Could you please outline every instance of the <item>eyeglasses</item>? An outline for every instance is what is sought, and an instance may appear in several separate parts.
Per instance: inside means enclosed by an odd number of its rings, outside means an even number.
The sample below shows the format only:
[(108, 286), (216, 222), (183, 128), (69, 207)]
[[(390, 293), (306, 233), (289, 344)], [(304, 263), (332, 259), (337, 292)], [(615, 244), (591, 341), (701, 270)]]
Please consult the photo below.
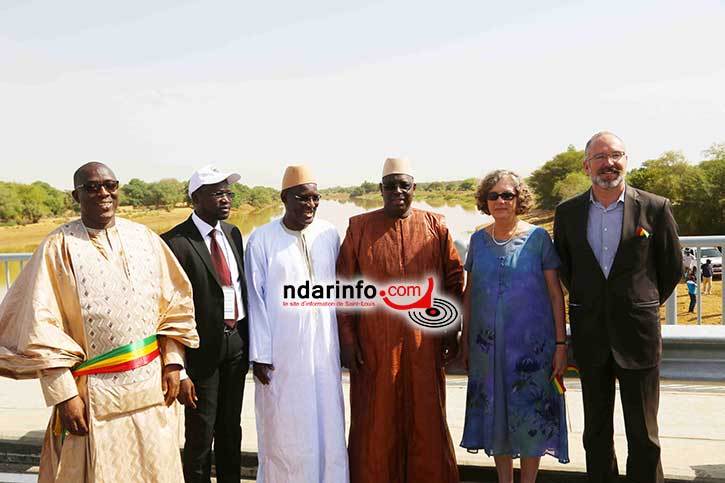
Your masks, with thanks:
[(505, 201), (510, 201), (517, 197), (518, 194), (508, 191), (503, 192), (499, 193), (494, 191), (490, 191), (487, 195), (487, 200), (492, 201), (496, 201), (499, 197)]
[(590, 157), (589, 160), (594, 160), (598, 162), (605, 162), (609, 159), (612, 159), (612, 161), (617, 162), (621, 160), (625, 156), (625, 152), (618, 151), (614, 151), (610, 153), (600, 153)]
[(74, 187), (77, 190), (82, 189), (88, 193), (99, 193), (103, 187), (108, 193), (112, 193), (116, 192), (119, 186), (119, 181), (115, 180), (107, 180), (100, 182), (88, 182)]
[(302, 196), (295, 194), (292, 196), (298, 201), (302, 203), (308, 204), (311, 202), (316, 204), (320, 202), (321, 196), (320, 194)]
[(223, 198), (228, 198), (229, 200), (233, 200), (235, 196), (235, 193), (230, 191), (218, 191), (210, 194), (212, 195), (211, 196), (218, 200), (220, 200)]
[(413, 183), (407, 182), (402, 182), (398, 183), (382, 183), (382, 187), (384, 191), (388, 191), (390, 192), (399, 190), (405, 193), (409, 192), (413, 188)]

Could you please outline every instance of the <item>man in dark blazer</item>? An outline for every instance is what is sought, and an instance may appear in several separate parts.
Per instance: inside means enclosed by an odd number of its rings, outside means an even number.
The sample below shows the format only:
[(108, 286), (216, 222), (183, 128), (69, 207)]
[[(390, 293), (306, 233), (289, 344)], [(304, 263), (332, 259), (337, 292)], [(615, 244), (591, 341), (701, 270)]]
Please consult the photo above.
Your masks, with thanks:
[(238, 483), (240, 479), (241, 428), (240, 423), (245, 376), (248, 370), (248, 344), (247, 297), (244, 274), (242, 235), (237, 227), (223, 221), (229, 217), (233, 195), (229, 185), (240, 180), (240, 175), (222, 173), (212, 167), (205, 167), (194, 173), (189, 181), (189, 193), (195, 210), (188, 219), (162, 235), (185, 271), (192, 284), (196, 319), (200, 340), (199, 348), (186, 350), (188, 378), (182, 380), (178, 399), (185, 407), (185, 443), (183, 459), (184, 475), (186, 483), (210, 482), (211, 454), (212, 440), (214, 445), (217, 481)]
[(613, 438), (613, 414), (616, 378), (619, 382), (628, 445), (627, 472), (628, 481), (640, 483), (663, 482), (657, 420), (659, 397), (659, 370), (662, 348), (659, 308), (670, 295), (682, 277), (682, 261), (676, 225), (668, 199), (625, 185), (627, 157), (624, 143), (613, 133), (599, 132), (590, 139), (585, 148), (584, 169), (592, 180), (591, 190), (561, 203), (556, 209), (554, 227), (555, 245), (561, 259), (561, 278), (569, 293), (569, 314), (574, 355), (580, 371), (585, 422), (583, 439), (589, 482), (617, 482), (618, 471)]

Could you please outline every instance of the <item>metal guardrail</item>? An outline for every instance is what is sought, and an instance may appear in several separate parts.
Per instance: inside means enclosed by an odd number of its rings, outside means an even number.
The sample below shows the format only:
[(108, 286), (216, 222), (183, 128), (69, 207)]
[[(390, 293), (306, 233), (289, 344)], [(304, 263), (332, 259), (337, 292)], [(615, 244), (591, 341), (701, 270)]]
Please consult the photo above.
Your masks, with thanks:
[(3, 293), (9, 288), (14, 280), (13, 271), (12, 269), (14, 264), (18, 266), (17, 274), (19, 274), (22, 270), (25, 264), (31, 257), (32, 253), (0, 253), (0, 263), (2, 263), (3, 267), (2, 273), (4, 274), (4, 285), (1, 289)]
[[(725, 326), (719, 325), (682, 325), (676, 326), (662, 325), (663, 350), (660, 368), (660, 379), (665, 380), (692, 381), (725, 382)], [(446, 374), (465, 375), (465, 370), (457, 360), (446, 367)], [(570, 350), (568, 363), (576, 365)], [(566, 326), (569, 340), (570, 338), (570, 327)]]
[(663, 355), (660, 371), (661, 379), (714, 381), (725, 382), (725, 325), (704, 325), (700, 326), (684, 325), (675, 326), (666, 325), (662, 327), (663, 345)]

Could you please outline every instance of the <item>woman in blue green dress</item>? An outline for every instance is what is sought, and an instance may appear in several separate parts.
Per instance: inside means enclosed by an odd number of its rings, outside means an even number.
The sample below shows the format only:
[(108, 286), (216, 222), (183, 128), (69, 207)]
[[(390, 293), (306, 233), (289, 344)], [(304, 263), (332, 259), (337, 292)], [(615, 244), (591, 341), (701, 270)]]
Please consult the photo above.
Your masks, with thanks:
[(488, 174), (481, 182), (476, 193), (478, 210), (493, 217), (494, 222), (472, 234), (465, 266), (468, 276), (465, 295), (463, 353), (469, 376), (464, 430), (461, 446), (472, 452), (483, 450), (495, 459), (499, 483), (513, 483), (513, 458), (521, 458), (521, 483), (535, 483), (541, 455), (553, 455), (562, 463), (568, 463), (568, 447), (564, 398), (552, 383), (552, 377), (564, 374), (567, 360), (564, 302), (558, 275), (559, 260), (547, 230), (519, 220), (519, 216), (527, 212), (532, 204), (532, 195), (521, 178), (511, 171), (498, 170)]

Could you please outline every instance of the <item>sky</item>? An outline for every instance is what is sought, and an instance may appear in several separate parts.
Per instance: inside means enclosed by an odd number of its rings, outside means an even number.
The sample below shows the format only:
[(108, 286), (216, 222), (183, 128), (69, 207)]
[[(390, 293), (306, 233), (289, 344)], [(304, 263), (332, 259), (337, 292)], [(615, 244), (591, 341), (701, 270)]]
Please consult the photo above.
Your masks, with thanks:
[(502, 167), (526, 175), (572, 143), (580, 149), (594, 132), (611, 129), (626, 141), (631, 168), (668, 150), (681, 150), (692, 163), (702, 159), (702, 151), (725, 138), (725, 1), (608, 1), (522, 0), (515, 2), (473, 0), (347, 1), (343, 0), (255, 1), (127, 0), (123, 2), (2, 0), (0, 4), (0, 180), (23, 182), (42, 180), (62, 189), (72, 188), (72, 172), (86, 161), (99, 160), (109, 165), (123, 183), (134, 177), (150, 181), (166, 178), (188, 179), (193, 170), (208, 163), (241, 173), (244, 184), (279, 186), (285, 165), (309, 163), (323, 188), (379, 180), (384, 159), (390, 155), (410, 158), (418, 181), (465, 179)]

